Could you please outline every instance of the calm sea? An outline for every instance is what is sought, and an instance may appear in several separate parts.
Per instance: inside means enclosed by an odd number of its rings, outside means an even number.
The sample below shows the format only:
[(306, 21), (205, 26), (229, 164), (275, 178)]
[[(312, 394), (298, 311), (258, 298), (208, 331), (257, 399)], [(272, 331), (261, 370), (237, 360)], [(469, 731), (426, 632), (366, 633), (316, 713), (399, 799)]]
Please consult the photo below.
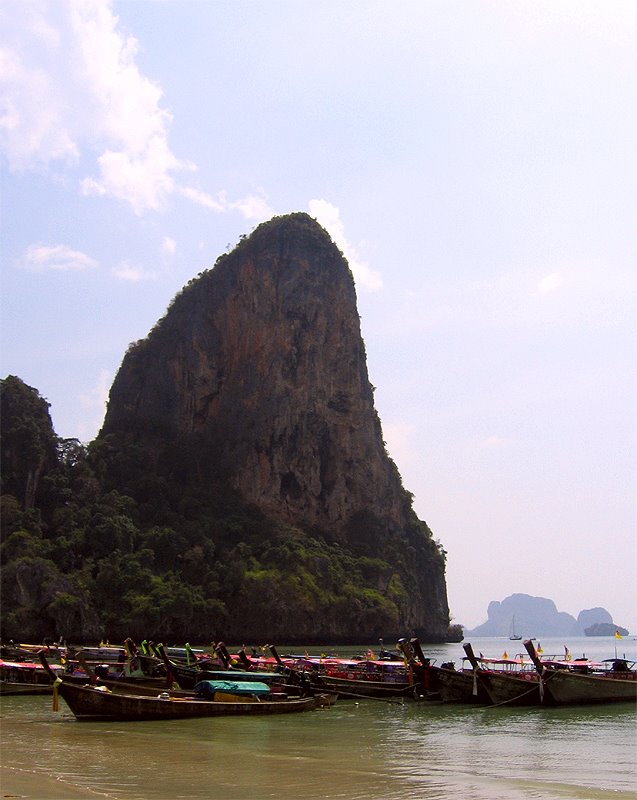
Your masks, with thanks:
[[(637, 798), (637, 718), (634, 704), (570, 708), (478, 708), (409, 701), (342, 700), (330, 709), (281, 717), (211, 719), (129, 723), (77, 723), (61, 699), (59, 714), (51, 711), (51, 697), (7, 697), (2, 699), (1, 758), (6, 772), (57, 780), (55, 797), (76, 797), (78, 791), (113, 800), (215, 799), (242, 800), (272, 798), (278, 800), (360, 799), (483, 800)], [(636, 639), (572, 638), (567, 641), (572, 657), (603, 658), (625, 653), (628, 658), (637, 658)], [(474, 649), (488, 655), (519, 652), (519, 644), (505, 639), (475, 639)], [(440, 645), (422, 648), (438, 662), (462, 658), (462, 645)], [(563, 640), (541, 641), (544, 654), (563, 652)], [(340, 648), (341, 655), (357, 652), (360, 648)], [(45, 794), (27, 796), (47, 800)]]

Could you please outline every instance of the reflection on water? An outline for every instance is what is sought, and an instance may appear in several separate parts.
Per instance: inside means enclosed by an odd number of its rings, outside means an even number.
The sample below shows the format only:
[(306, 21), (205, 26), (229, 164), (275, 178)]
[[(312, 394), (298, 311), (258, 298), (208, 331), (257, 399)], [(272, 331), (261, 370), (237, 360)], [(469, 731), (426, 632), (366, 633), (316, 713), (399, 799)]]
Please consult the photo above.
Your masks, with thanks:
[(11, 768), (59, 778), (70, 787), (83, 787), (112, 800), (169, 800), (273, 798), (280, 800), (317, 800), (324, 798), (403, 800), (410, 796), (425, 800), (596, 800), (600, 798), (637, 799), (635, 706), (623, 705), (587, 708), (486, 708), (451, 706), (425, 702), (341, 701), (331, 709), (282, 717), (228, 718), (132, 723), (77, 723), (60, 700), (61, 714), (51, 713), (51, 697), (2, 697), (2, 764)]
[(610, 789), (632, 793), (636, 790), (635, 749), (635, 708), (623, 705), (601, 709), (465, 709), (451, 716), (445, 715), (446, 708), (427, 715), (429, 724), (425, 727), (414, 714), (405, 726), (405, 736), (400, 751), (401, 770), (420, 776), (422, 771), (419, 767), (425, 760), (453, 778), (463, 774), (468, 780), (478, 778), (486, 786), (489, 781), (497, 781), (496, 797), (505, 796), (507, 786), (515, 797), (517, 790), (532, 797), (582, 797), (575, 789)]
[(78, 723), (70, 716), (49, 713), (50, 698), (3, 698), (3, 763), (44, 775), (53, 774), (70, 785), (91, 788), (96, 794), (119, 800), (145, 800), (149, 798), (224, 798), (238, 800), (255, 797), (283, 800), (338, 798), (356, 800), (378, 795), (391, 800), (410, 795), (429, 800), (436, 798), (514, 798), (578, 798), (635, 797), (635, 708), (626, 705), (591, 709), (489, 709), (453, 707), (427, 703), (341, 702), (330, 710), (280, 717), (210, 719), (135, 723)]

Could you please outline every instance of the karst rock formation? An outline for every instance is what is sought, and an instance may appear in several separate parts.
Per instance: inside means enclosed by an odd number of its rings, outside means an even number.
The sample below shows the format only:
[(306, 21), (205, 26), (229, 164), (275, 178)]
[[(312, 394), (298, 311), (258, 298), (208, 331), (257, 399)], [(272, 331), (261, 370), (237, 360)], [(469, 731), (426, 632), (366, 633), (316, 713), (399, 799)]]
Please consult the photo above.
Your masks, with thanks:
[(405, 559), (411, 573), (404, 582), (411, 590), (402, 621), (413, 631), (424, 631), (432, 638), (443, 639), (449, 622), (442, 550), (432, 540), (430, 530), (415, 515), (396, 466), (386, 452), (368, 374), (352, 276), (345, 258), (321, 226), (305, 213), (277, 217), (264, 224), (186, 286), (148, 336), (129, 348), (111, 390), (101, 439), (113, 434), (134, 439), (147, 455), (149, 468), (178, 480), (199, 481), (203, 488), (224, 479), (247, 502), (271, 517), (347, 546), (354, 519), (374, 519), (387, 537), (403, 543), (414, 555)]

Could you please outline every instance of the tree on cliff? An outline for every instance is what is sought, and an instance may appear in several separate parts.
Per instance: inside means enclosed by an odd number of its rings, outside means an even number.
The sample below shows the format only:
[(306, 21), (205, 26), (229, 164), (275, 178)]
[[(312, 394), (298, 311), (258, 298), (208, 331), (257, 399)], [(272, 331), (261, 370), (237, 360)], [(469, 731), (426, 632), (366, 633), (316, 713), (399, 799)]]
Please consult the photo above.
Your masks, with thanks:
[[(112, 388), (104, 428), (87, 449), (74, 440), (59, 441), (52, 430), (46, 401), (16, 378), (7, 378), (2, 387), (13, 399), (6, 427), (8, 457), (2, 464), (3, 491), (9, 492), (2, 550), (3, 607), (12, 611), (2, 622), (5, 636), (48, 625), (70, 637), (138, 637), (346, 641), (407, 634), (438, 641), (447, 638), (449, 617), (444, 576), (444, 552), (425, 523), (417, 518), (396, 466), (387, 455), (368, 377), (352, 278), (344, 258), (320, 226), (302, 213), (267, 222), (183, 290), (147, 337), (129, 348)], [(28, 580), (29, 570), (41, 577), (37, 586)], [(38, 604), (45, 612), (28, 622)]]
[(46, 471), (54, 467), (57, 459), (56, 446), (56, 439), (48, 409), (49, 405), (37, 392), (15, 376), (9, 376), (0, 382), (0, 434), (2, 466), (2, 494), (16, 497), (24, 509), (30, 509), (34, 507), (41, 478)]

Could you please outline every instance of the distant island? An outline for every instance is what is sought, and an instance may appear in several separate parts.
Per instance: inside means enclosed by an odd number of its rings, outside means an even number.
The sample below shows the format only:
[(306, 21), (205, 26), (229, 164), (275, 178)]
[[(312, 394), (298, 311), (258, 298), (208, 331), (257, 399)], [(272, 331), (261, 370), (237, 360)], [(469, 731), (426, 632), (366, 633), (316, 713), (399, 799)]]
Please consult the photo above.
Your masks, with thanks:
[(541, 636), (613, 636), (618, 632), (622, 637), (630, 634), (627, 629), (614, 623), (611, 615), (606, 609), (599, 607), (580, 611), (577, 618), (565, 612), (559, 612), (553, 600), (517, 593), (499, 601), (490, 602), (487, 610), (488, 620), (474, 629), (464, 629), (464, 636), (478, 637), (519, 636), (523, 638)]
[(621, 637), (625, 636), (629, 634), (628, 630), (620, 626), (605, 622), (596, 623), (584, 629), (585, 636), (615, 636), (618, 632)]

